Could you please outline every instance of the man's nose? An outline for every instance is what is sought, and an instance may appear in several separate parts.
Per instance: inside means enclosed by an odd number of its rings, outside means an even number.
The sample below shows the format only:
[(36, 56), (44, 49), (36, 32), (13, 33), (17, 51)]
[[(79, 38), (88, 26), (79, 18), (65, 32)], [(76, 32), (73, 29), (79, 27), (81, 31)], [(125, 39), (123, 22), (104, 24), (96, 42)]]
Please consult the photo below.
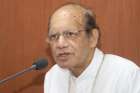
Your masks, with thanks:
[(58, 39), (57, 43), (57, 47), (61, 49), (69, 47), (68, 46), (68, 41), (63, 37), (65, 36), (60, 35), (60, 37)]

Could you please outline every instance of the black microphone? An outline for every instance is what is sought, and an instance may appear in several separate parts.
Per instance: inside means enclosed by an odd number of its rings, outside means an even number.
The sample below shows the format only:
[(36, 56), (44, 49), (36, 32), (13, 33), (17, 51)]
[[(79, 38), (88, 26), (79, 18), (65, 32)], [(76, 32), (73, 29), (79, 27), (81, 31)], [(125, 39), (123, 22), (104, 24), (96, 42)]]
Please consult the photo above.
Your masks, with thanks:
[(25, 73), (35, 69), (36, 70), (40, 70), (46, 67), (47, 67), (48, 63), (49, 62), (45, 59), (43, 58), (41, 58), (37, 60), (32, 64), (33, 65), (21, 71), (16, 73), (1, 80), (0, 79), (0, 84), (4, 83), (9, 80), (13, 79)]

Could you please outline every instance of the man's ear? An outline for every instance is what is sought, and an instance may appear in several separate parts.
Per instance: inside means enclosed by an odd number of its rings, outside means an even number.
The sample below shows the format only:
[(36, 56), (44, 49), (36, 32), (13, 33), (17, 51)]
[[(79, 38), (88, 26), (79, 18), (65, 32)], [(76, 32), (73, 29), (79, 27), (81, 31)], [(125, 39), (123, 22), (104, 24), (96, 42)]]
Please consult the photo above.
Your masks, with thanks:
[(94, 49), (97, 45), (99, 37), (99, 33), (98, 29), (94, 29), (96, 28), (92, 29), (91, 34), (89, 38), (90, 38), (90, 47), (93, 48), (94, 46)]
[(50, 46), (49, 39), (47, 37), (45, 40), (46, 44), (46, 48), (50, 48)]

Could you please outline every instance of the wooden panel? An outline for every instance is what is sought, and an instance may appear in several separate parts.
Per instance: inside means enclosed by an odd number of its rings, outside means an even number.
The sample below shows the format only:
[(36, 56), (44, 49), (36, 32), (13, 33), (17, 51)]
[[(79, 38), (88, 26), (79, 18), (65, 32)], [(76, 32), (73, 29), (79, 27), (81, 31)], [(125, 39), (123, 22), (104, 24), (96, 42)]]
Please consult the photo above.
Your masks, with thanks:
[(101, 49), (105, 51), (107, 53), (111, 53), (119, 55), (127, 58), (133, 61), (139, 65), (140, 65), (140, 42), (139, 44), (140, 36), (140, 14), (139, 9), (140, 11), (140, 6), (138, 5), (140, 2), (139, 0), (91, 0), (82, 0), (82, 4), (85, 4), (94, 10), (96, 13), (98, 23), (101, 29)]

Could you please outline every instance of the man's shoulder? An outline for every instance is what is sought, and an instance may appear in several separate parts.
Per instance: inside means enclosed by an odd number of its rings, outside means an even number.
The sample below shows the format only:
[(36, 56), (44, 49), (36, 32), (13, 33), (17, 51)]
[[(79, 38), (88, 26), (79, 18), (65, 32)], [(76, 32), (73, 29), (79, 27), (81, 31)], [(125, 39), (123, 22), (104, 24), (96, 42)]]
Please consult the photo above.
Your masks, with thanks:
[(60, 75), (62, 76), (63, 75), (69, 74), (69, 70), (68, 69), (64, 69), (59, 66), (57, 65), (59, 64), (56, 64), (52, 66), (48, 72), (47, 71), (45, 77), (50, 77), (55, 76), (53, 77)]
[(47, 76), (54, 73), (60, 69), (58, 65), (56, 64), (54, 65), (46, 72), (46, 76)]
[(98, 53), (99, 51), (101, 56), (101, 52), (104, 56), (103, 59), (106, 63), (112, 65), (117, 66), (121, 67), (120, 66), (124, 67), (122, 66), (128, 67), (126, 66), (130, 67), (139, 68), (134, 62), (128, 59), (117, 55), (111, 54), (104, 54), (100, 49), (96, 48), (97, 51), (98, 49)]
[(124, 69), (129, 70), (127, 69), (131, 70), (135, 70), (140, 68), (132, 61), (123, 57), (117, 55), (109, 54), (105, 54), (105, 56), (104, 61), (108, 64), (112, 66), (118, 68), (122, 69), (126, 70)]

